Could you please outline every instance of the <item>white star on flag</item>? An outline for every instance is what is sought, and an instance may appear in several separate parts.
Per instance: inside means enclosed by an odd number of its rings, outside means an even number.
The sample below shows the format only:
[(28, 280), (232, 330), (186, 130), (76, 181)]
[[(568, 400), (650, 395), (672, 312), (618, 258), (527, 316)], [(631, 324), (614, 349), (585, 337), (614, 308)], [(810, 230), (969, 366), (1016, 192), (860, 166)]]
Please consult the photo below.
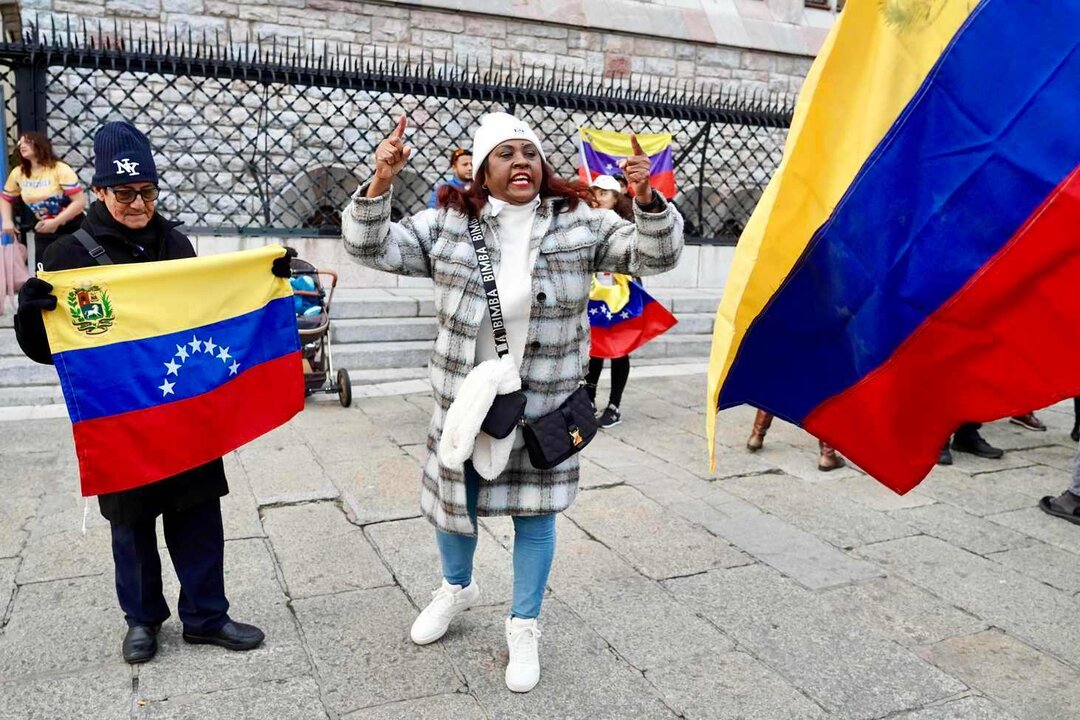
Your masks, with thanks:
[(627, 319), (631, 316), (630, 315), (628, 311), (624, 311), (620, 313), (620, 318), (621, 316), (623, 319)]
[(236, 375), (239, 368), (239, 364), (234, 360), (233, 364), (229, 367), (230, 375)]
[(189, 343), (187, 343), (192, 349), (192, 354), (196, 353), (200, 351), (202, 346), (202, 341), (199, 341), (196, 336), (193, 336), (193, 340)]
[(613, 317), (612, 313), (608, 310), (603, 311), (605, 312), (606, 317), (609, 321)]
[(204, 352), (213, 355), (214, 353), (214, 349), (218, 346), (213, 343), (212, 338), (203, 342), (204, 348)]
[(167, 369), (167, 375), (178, 375), (178, 370), (180, 369), (181, 365), (177, 363), (170, 359), (165, 365)]
[(177, 345), (177, 351), (176, 356), (179, 356), (182, 362), (188, 358), (188, 353), (184, 345)]
[(599, 312), (598, 308), (593, 308), (589, 309), (589, 314), (591, 315), (595, 315)]
[(223, 346), (217, 356), (223, 363), (227, 363), (228, 359), (232, 357), (229, 353), (229, 348)]
[(163, 393), (163, 397), (174, 393), (173, 388), (176, 383), (171, 383), (166, 379), (163, 383), (159, 388)]

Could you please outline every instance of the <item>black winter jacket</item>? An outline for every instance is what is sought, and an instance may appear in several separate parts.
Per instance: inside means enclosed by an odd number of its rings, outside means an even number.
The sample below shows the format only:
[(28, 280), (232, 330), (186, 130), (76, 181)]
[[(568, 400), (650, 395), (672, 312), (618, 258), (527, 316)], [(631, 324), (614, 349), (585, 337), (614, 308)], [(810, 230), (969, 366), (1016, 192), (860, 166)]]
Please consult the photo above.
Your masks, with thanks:
[[(143, 487), (99, 496), (99, 504), (102, 515), (111, 522), (128, 524), (151, 519), (167, 511), (179, 511), (228, 494), (228, 488), (222, 459), (217, 460)], [(194, 257), (195, 252), (189, 239), (175, 228), (179, 223), (168, 221), (156, 213), (147, 228), (141, 231), (132, 231), (114, 220), (102, 202), (93, 202), (82, 226), (104, 249), (115, 264), (178, 259)], [(17, 312), (15, 319), (15, 328), (19, 345), (27, 356), (39, 363), (53, 364), (40, 311)], [(45, 270), (60, 270), (94, 266), (97, 262), (74, 236), (68, 235), (59, 238), (46, 249), (43, 265)]]

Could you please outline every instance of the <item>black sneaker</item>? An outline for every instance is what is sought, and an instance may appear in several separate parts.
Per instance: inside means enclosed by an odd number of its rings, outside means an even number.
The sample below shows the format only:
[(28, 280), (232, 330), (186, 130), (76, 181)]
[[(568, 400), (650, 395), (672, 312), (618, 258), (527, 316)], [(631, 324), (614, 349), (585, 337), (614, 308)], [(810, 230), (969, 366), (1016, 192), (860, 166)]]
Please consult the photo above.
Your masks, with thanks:
[(614, 405), (608, 405), (598, 420), (599, 426), (606, 429), (613, 427), (621, 423), (621, 415), (618, 407)]
[(999, 459), (1003, 456), (1004, 451), (989, 444), (978, 432), (971, 433), (969, 437), (954, 437), (952, 445), (952, 449), (957, 451), (971, 454), (988, 459)]

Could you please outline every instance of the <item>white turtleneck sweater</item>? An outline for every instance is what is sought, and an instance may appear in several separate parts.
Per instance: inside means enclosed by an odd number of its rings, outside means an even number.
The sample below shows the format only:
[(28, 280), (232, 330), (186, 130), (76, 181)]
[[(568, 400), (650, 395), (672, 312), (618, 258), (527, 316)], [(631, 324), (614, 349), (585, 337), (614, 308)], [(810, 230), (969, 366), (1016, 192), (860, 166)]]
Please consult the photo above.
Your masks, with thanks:
[[(531, 248), (531, 234), (539, 198), (523, 205), (515, 205), (490, 197), (491, 214), (496, 226), (496, 238), (486, 238), (489, 247), (498, 246), (500, 254), (499, 267), (496, 274), (496, 284), (507, 330), (509, 351), (519, 369), (522, 364), (530, 319), (532, 299), (532, 272), (538, 251)], [(490, 315), (485, 307), (476, 343), (475, 363), (497, 358)]]

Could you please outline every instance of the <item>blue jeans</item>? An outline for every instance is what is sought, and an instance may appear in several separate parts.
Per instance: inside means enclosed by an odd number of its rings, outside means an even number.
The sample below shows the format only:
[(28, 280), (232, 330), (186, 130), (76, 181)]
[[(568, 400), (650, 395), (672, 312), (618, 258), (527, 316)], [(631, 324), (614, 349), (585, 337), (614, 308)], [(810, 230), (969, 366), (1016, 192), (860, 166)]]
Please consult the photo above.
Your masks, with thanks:
[[(555, 549), (556, 514), (530, 516), (513, 516), (515, 531), (513, 557), (513, 594), (511, 617), (533, 620), (538, 617)], [(472, 581), (473, 559), (479, 538), (436, 531), (436, 538), (440, 554), (444, 578), (448, 583), (465, 587)], [(465, 470), (467, 508), (470, 518), (476, 523), (480, 477), (468, 463)]]

